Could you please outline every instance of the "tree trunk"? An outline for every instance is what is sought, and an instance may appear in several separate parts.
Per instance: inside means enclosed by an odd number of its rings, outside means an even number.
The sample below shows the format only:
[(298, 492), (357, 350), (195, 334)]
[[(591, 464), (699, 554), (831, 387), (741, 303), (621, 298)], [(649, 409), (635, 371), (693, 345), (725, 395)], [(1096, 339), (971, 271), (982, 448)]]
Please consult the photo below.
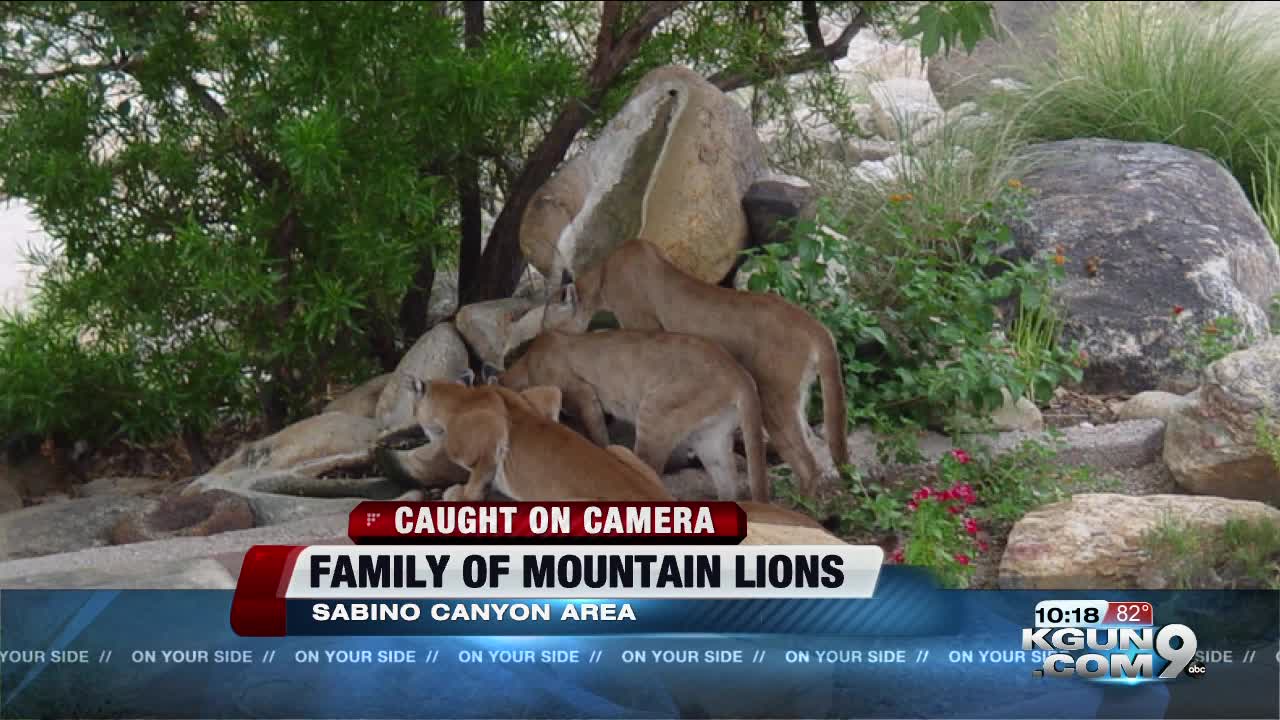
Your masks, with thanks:
[[(435, 276), (434, 255), (430, 248), (425, 248), (421, 254), (411, 287), (402, 300), (399, 315), (399, 323), (407, 345), (411, 345), (426, 332), (430, 298)], [(394, 370), (394, 365), (386, 370)]]
[(566, 106), (525, 164), (491, 230), (471, 295), (471, 302), (508, 297), (514, 292), (526, 263), (519, 246), (519, 228), (523, 213), (537, 191), (550, 178), (568, 150), (577, 134), (586, 124), (588, 118), (584, 105), (574, 102)]
[[(459, 307), (481, 299), (477, 293), (483, 240), (482, 213), (482, 196), (480, 186), (480, 160), (474, 156), (463, 157), (457, 174), (459, 206), (461, 223), (461, 238), (458, 285)], [(464, 18), (464, 44), (468, 51), (477, 52), (482, 45), (485, 31), (485, 3), (481, 0), (469, 0), (463, 4)]]
[(206, 446), (203, 433), (191, 427), (183, 427), (181, 434), (182, 442), (191, 462), (190, 473), (197, 476), (202, 475), (214, 466)]

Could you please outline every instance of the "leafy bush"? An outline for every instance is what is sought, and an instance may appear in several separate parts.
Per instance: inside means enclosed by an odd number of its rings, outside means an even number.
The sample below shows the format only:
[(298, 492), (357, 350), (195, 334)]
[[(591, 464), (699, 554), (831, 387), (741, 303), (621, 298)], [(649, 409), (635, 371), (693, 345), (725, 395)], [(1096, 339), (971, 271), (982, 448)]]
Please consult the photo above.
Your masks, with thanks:
[(775, 292), (813, 312), (834, 334), (843, 363), (851, 416), (888, 428), (901, 422), (924, 423), (958, 409), (986, 412), (1002, 406), (1002, 391), (1044, 400), (1063, 380), (1080, 380), (1079, 353), (1061, 348), (1041, 331), (1039, 336), (1015, 346), (997, 331), (999, 303), (1016, 300), (1026, 317), (1033, 313), (1053, 314), (1049, 286), (1063, 271), (1051, 258), (1012, 262), (1000, 256), (1012, 241), (1009, 223), (1023, 209), (1024, 193), (1019, 183), (1011, 181), (994, 200), (964, 207), (924, 204), (908, 193), (890, 195), (872, 234), (837, 215), (824, 203), (814, 221), (800, 224), (790, 245), (773, 245), (753, 250), (746, 266), (751, 291)]
[(1271, 46), (1275, 31), (1258, 23), (1244, 23), (1230, 10), (1217, 15), (1211, 9), (1179, 3), (1091, 3), (1064, 11), (1052, 31), (1054, 53), (1033, 64), (1029, 73), (1034, 108), (1027, 116), (1033, 134), (1046, 139), (1093, 137), (1172, 144), (1204, 153), (1224, 163), (1263, 208), (1270, 201), (1263, 195), (1271, 153), (1280, 138), (1280, 55)]
[(14, 313), (0, 318), (0, 388), (0, 439), (28, 433), (39, 436), (74, 431), (77, 438), (99, 443), (124, 427), (138, 427), (148, 424), (151, 409), (137, 401), (143, 394), (134, 374), (131, 358), (126, 354), (88, 346), (65, 326), (40, 316)]
[[(1187, 365), (1190, 369), (1199, 371), (1232, 353), (1250, 346), (1254, 341), (1252, 333), (1242, 327), (1237, 319), (1229, 315), (1220, 315), (1201, 324), (1185, 323), (1183, 328), (1185, 336), (1180, 347), (1174, 350), (1172, 356)], [(1173, 322), (1179, 323), (1184, 309), (1176, 305), (1173, 311)]]

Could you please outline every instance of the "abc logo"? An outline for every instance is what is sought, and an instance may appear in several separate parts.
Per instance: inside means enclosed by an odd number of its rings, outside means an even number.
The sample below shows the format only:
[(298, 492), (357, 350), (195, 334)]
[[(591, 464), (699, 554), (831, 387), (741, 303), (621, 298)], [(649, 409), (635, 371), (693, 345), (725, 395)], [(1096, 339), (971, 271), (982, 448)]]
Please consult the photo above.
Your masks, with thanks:
[(1193, 678), (1199, 678), (1204, 676), (1207, 671), (1207, 667), (1202, 661), (1194, 660), (1190, 663), (1189, 663), (1184, 671), (1187, 676)]

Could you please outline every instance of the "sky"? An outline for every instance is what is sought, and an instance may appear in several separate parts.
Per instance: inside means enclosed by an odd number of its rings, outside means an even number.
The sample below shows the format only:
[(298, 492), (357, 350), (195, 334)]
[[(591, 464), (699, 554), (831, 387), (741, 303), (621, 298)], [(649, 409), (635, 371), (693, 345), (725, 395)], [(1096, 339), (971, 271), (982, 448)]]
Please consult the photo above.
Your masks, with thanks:
[(38, 223), (29, 213), (25, 205), (18, 201), (0, 201), (0, 308), (11, 309), (22, 307), (29, 294), (28, 279), (30, 268), (24, 261), (27, 250), (32, 246), (43, 247), (47, 240)]

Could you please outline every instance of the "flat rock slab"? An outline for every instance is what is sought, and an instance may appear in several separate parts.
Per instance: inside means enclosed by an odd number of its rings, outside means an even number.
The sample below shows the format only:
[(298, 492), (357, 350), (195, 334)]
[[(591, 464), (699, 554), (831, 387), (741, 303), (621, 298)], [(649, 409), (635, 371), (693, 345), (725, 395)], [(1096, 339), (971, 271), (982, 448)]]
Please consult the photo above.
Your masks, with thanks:
[[(1160, 419), (1140, 419), (1096, 426), (1082, 424), (1061, 430), (1058, 439), (1048, 432), (1019, 431), (999, 433), (992, 435), (974, 435), (962, 439), (959, 445), (943, 435), (929, 432), (917, 439), (924, 466), (933, 465), (954, 449), (972, 450), (976, 447), (986, 447), (995, 457), (1015, 450), (1029, 440), (1059, 449), (1054, 463), (1069, 467), (1088, 467), (1100, 470), (1116, 470), (1143, 467), (1159, 460), (1162, 452), (1165, 424)], [(877, 437), (868, 430), (858, 430), (849, 436), (850, 455), (855, 465), (870, 479), (877, 480), (894, 473), (914, 469), (910, 466), (883, 463), (877, 455)]]
[(110, 533), (120, 519), (132, 513), (144, 511), (152, 502), (136, 496), (84, 498), (44, 504), (0, 515), (0, 561), (55, 555), (108, 544)]
[(286, 524), (197, 538), (177, 538), (118, 546), (98, 547), (59, 554), (0, 562), (0, 589), (136, 588), (181, 589), (200, 583), (217, 587), (225, 587), (226, 577), (213, 569), (211, 562), (218, 564), (233, 579), (237, 576), (244, 553), (255, 545), (347, 544), (348, 513), (312, 517)]

